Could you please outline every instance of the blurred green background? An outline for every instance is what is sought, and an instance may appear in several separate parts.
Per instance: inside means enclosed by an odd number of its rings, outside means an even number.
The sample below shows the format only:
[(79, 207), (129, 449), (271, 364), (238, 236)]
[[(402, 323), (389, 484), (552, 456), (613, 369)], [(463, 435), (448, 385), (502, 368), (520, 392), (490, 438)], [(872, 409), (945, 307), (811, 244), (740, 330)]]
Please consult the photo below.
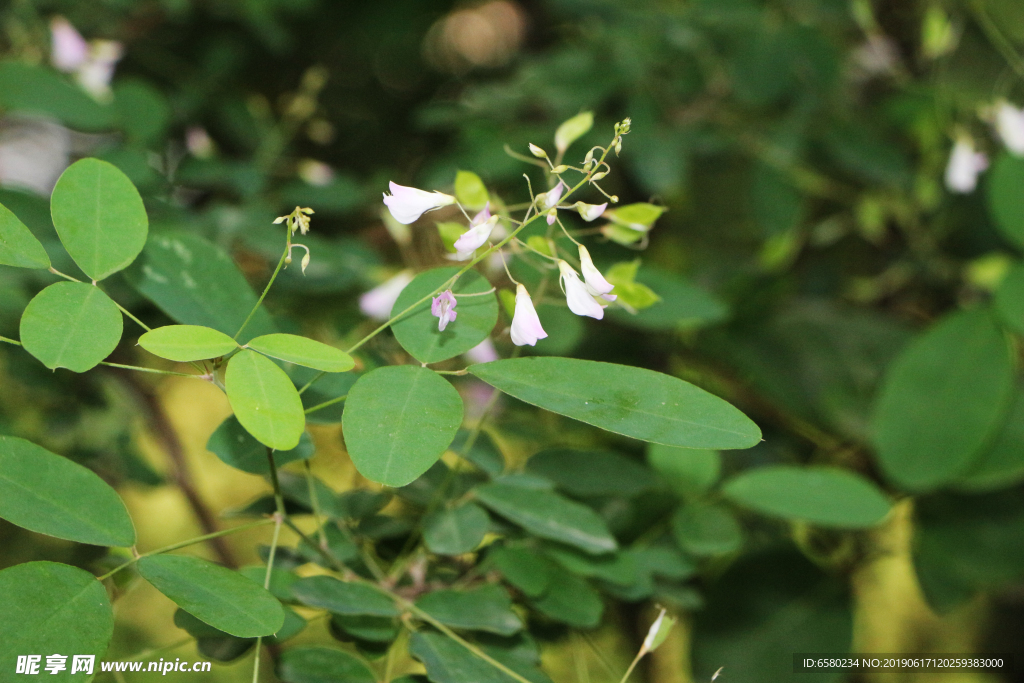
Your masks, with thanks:
[[(428, 219), (404, 235), (382, 220), (380, 195), (390, 181), (449, 192), (456, 169), (473, 170), (510, 203), (527, 198), (521, 164), (502, 149), (548, 144), (557, 124), (585, 109), (596, 113), (588, 144), (606, 143), (614, 122), (631, 116), (633, 127), (605, 187), (625, 203), (648, 201), (668, 207), (638, 252), (640, 276), (663, 300), (635, 317), (620, 311), (601, 323), (541, 309), (550, 337), (535, 352), (627, 363), (674, 374), (729, 399), (760, 424), (766, 440), (753, 450), (723, 454), (724, 474), (767, 463), (830, 463), (876, 479), (899, 502), (884, 526), (869, 532), (836, 532), (744, 514), (744, 551), (702, 566), (691, 593), (677, 600), (682, 626), (634, 676), (658, 683), (706, 680), (721, 666), (724, 681), (784, 681), (763, 662), (780, 652), (1017, 652), (1017, 678), (963, 673), (906, 675), (899, 681), (1024, 681), (1024, 401), (1019, 400), (1018, 333), (1024, 333), (1024, 161), (995, 126), (1001, 100), (1024, 106), (1024, 4), (1018, 0), (496, 0), (480, 3), (398, 0), (374, 3), (321, 0), (6, 0), (0, 9), (0, 197), (53, 251), (55, 266), (76, 273), (66, 256), (59, 262), (46, 196), (63, 167), (82, 155), (108, 159), (130, 176), (147, 200), (154, 236), (189, 233), (215, 244), (201, 259), (228, 253), (256, 290), (266, 281), (281, 246), (270, 221), (298, 205), (315, 208), (309, 274), (286, 271), (267, 303), (279, 327), (349, 344), (373, 327), (359, 311), (359, 296), (402, 268), (441, 264), (441, 240)], [(16, 347), (0, 347), (0, 431), (31, 439), (91, 467), (119, 488), (138, 522), (141, 548), (158, 547), (214, 527), (218, 516), (265, 490), (262, 481), (226, 467), (204, 450), (207, 438), (230, 410), (214, 388), (97, 370), (86, 375), (47, 371)], [(62, 15), (88, 39), (118, 40), (124, 47), (110, 85), (91, 94), (51, 67), (51, 21)], [(119, 625), (109, 659), (180, 641), (170, 601), (143, 588), (117, 602)], [(105, 551), (36, 536), (0, 521), (0, 568), (36, 558), (94, 567)], [(628, 664), (652, 617), (649, 604), (614, 601), (594, 638), (617, 666)], [(555, 633), (543, 641), (546, 666), (555, 682), (611, 680), (582, 641)], [(15, 337), (23, 306), (52, 276), (1, 269), (0, 334)], [(141, 296), (152, 254), (110, 282), (115, 297), (152, 325), (169, 322), (175, 301), (155, 306)], [(338, 489), (364, 484), (346, 459), (336, 424), (316, 428), (316, 472)], [(952, 144), (967, 139), (991, 161), (973, 192), (954, 192), (943, 183)], [(496, 425), (519, 460), (556, 429), (509, 408)], [(210, 557), (243, 565), (260, 562), (254, 547), (266, 534), (252, 531), (208, 550)], [(599, 235), (591, 250), (600, 266), (633, 255)], [(245, 660), (204, 675), (208, 681), (246, 680), (252, 670)], [(113, 361), (146, 364), (129, 330)], [(970, 310), (970, 330), (925, 336), (961, 312)], [(887, 375), (891, 361), (916, 348), (914, 369)], [(820, 674), (788, 675), (799, 681), (897, 679)], [(987, 328), (1010, 345), (1007, 353), (978, 341)], [(370, 351), (385, 360), (396, 346), (384, 339)], [(908, 472), (900, 458), (916, 449), (923, 459)]]

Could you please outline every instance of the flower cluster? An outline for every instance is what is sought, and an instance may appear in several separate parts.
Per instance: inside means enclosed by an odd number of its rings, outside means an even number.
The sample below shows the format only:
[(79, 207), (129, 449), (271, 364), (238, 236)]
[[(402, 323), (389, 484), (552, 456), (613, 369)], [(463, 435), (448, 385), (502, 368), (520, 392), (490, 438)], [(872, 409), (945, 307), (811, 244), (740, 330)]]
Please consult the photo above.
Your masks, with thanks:
[[(963, 194), (973, 192), (977, 185), (978, 175), (988, 168), (989, 163), (988, 158), (984, 153), (977, 151), (974, 139), (966, 133), (961, 133), (957, 138), (950, 155), (945, 172), (945, 184), (950, 191)], [(988, 111), (988, 117), (991, 121), (998, 137), (1009, 152), (1014, 155), (1024, 157), (1024, 108), (1016, 107), (1005, 100), (1000, 100)]]
[(108, 40), (95, 40), (87, 42), (65, 17), (53, 17), (51, 24), (51, 63), (56, 69), (74, 75), (79, 85), (97, 100), (108, 100), (111, 96), (110, 84), (117, 62), (122, 58), (123, 48), (120, 42)]

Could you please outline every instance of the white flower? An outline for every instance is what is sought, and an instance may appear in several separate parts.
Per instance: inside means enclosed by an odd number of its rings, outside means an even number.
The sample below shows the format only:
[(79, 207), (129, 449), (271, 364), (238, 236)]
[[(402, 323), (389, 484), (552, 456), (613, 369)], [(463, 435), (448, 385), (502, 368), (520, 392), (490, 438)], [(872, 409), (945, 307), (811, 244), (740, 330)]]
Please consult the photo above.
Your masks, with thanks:
[(89, 51), (88, 44), (78, 31), (65, 18), (57, 16), (51, 20), (51, 62), (54, 67), (61, 71), (69, 73), (75, 71), (86, 61)]
[(945, 174), (945, 183), (950, 190), (957, 193), (970, 193), (976, 188), (978, 175), (988, 167), (988, 158), (983, 154), (975, 151), (973, 140), (962, 136), (955, 144), (951, 153)]
[(564, 183), (560, 180), (556, 186), (549, 191), (538, 196), (538, 200), (540, 205), (540, 210), (543, 211), (557, 207), (565, 188)]
[(449, 195), (438, 192), (429, 192), (410, 187), (402, 186), (390, 181), (389, 185), (392, 195), (384, 194), (383, 201), (397, 221), (403, 224), (409, 224), (417, 220), (425, 212), (455, 203), (455, 198)]
[(597, 319), (602, 319), (604, 314), (604, 305), (600, 304), (589, 292), (585, 284), (580, 280), (579, 276), (571, 266), (561, 259), (558, 263), (560, 274), (560, 280), (567, 299), (569, 309), (576, 315), (591, 317)]
[(1007, 149), (1016, 156), (1024, 156), (1024, 109), (1018, 108), (1003, 100), (997, 106), (995, 123), (997, 132)]
[(90, 50), (88, 58), (76, 71), (76, 79), (81, 87), (98, 100), (103, 100), (109, 98), (111, 94), (110, 85), (116, 65), (123, 55), (123, 48), (120, 42), (107, 40), (95, 40), (90, 43)]
[(600, 205), (593, 205), (587, 204), (581, 201), (577, 201), (574, 207), (585, 221), (590, 222), (601, 216), (607, 207), (608, 206), (607, 202)]
[(618, 297), (609, 293), (614, 289), (614, 285), (608, 282), (594, 265), (588, 250), (583, 245), (579, 245), (579, 253), (581, 264), (581, 269), (584, 277), (587, 290), (592, 296), (596, 297), (600, 296), (608, 301), (613, 301)]
[(375, 288), (365, 293), (360, 297), (359, 304), (361, 312), (368, 317), (377, 321), (385, 321), (389, 319), (393, 307), (400, 294), (413, 278), (412, 271), (404, 270)]
[(457, 260), (463, 261), (472, 258), (474, 252), (486, 243), (490, 236), (491, 232), (500, 218), (495, 214), (477, 225), (473, 226), (457, 239), (454, 244)]
[(542, 327), (538, 316), (529, 293), (522, 284), (518, 284), (515, 302), (515, 309), (510, 331), (511, 340), (516, 346), (529, 345), (534, 346), (538, 340), (548, 336)]

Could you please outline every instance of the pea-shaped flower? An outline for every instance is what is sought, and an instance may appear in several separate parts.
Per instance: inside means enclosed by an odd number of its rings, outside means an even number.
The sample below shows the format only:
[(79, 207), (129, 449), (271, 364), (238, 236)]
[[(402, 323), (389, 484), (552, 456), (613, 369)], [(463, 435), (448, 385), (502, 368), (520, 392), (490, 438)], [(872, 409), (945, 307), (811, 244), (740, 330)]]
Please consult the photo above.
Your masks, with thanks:
[(1017, 156), (1024, 156), (1024, 109), (1018, 108), (1003, 100), (997, 106), (995, 116), (996, 131), (1006, 147), (1011, 153)]
[(957, 193), (970, 193), (976, 188), (978, 175), (988, 167), (988, 159), (984, 154), (975, 151), (973, 140), (963, 136), (955, 144), (951, 153), (945, 174), (945, 183), (950, 190)]
[(538, 340), (548, 337), (541, 324), (538, 315), (528, 292), (522, 284), (518, 284), (515, 302), (515, 309), (510, 331), (511, 340), (516, 346), (529, 345), (534, 346)]
[(392, 195), (384, 194), (382, 199), (394, 218), (400, 223), (409, 224), (417, 220), (425, 212), (455, 203), (455, 198), (449, 195), (438, 192), (429, 192), (410, 187), (402, 186), (390, 181), (389, 185)]
[(499, 219), (497, 215), (491, 216), (477, 224), (473, 225), (483, 212), (471, 221), (471, 228), (458, 238), (454, 244), (457, 254), (457, 260), (463, 261), (472, 258), (474, 252), (486, 243)]
[(610, 293), (615, 287), (607, 281), (595, 266), (589, 253), (585, 246), (579, 244), (579, 255), (581, 263), (581, 269), (584, 277), (586, 289), (592, 296), (597, 297), (599, 296), (608, 301), (613, 301), (618, 297)]
[(449, 322), (454, 321), (457, 316), (455, 309), (457, 302), (451, 290), (447, 289), (438, 296), (433, 298), (431, 308), (431, 314), (439, 318), (438, 327), (439, 331), (444, 331)]
[(580, 279), (578, 273), (565, 261), (559, 260), (560, 279), (562, 288), (566, 295), (568, 307), (576, 315), (591, 317), (597, 319), (602, 319), (604, 314), (604, 306), (595, 299), (588, 290), (586, 285)]
[(604, 212), (608, 205), (607, 202), (600, 205), (593, 205), (578, 201), (574, 206), (574, 207), (585, 221), (590, 222), (601, 216)]

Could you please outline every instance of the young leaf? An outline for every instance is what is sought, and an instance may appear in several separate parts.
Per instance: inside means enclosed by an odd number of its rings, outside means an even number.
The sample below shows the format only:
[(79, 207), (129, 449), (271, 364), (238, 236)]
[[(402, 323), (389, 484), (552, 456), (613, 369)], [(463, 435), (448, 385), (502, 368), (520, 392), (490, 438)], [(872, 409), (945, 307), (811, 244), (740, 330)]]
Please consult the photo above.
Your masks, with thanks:
[(489, 518), (486, 512), (473, 503), (467, 503), (456, 508), (438, 510), (424, 519), (423, 539), (428, 549), (435, 554), (456, 555), (474, 551), (483, 539), (489, 527)]
[(564, 153), (570, 145), (591, 130), (593, 123), (593, 112), (587, 111), (579, 114), (563, 122), (556, 130), (554, 141), (557, 149), (560, 153)]
[[(256, 303), (257, 297), (236, 265), (223, 249), (194, 234), (184, 233), (166, 233), (153, 236), (134, 265), (125, 272), (125, 277), (132, 286), (176, 322), (210, 327), (229, 335), (234, 335)], [(274, 323), (264, 307), (259, 307), (239, 339), (242, 344), (254, 337), (275, 332)]]
[(295, 335), (278, 333), (258, 337), (250, 341), (247, 346), (252, 349), (270, 357), (329, 373), (346, 372), (354, 367), (354, 360), (345, 352), (312, 339)]
[(996, 226), (1007, 240), (1019, 247), (1024, 246), (1024, 197), (1020, 189), (1024, 184), (1024, 160), (1004, 152), (998, 156), (990, 172), (986, 186), (988, 209)]
[[(225, 419), (209, 438), (206, 447), (226, 464), (237, 469), (253, 474), (265, 476), (270, 474), (266, 446), (259, 442), (241, 425), (236, 417), (232, 415)], [(274, 450), (273, 455), (277, 467), (299, 460), (308, 460), (315, 455), (315, 447), (308, 433), (303, 431), (297, 447), (286, 451)]]
[(301, 647), (287, 650), (281, 656), (277, 665), (277, 676), (285, 683), (374, 683), (378, 680), (368, 668), (358, 659), (352, 655), (338, 649), (323, 647)]
[(450, 253), (455, 253), (456, 251), (454, 244), (459, 238), (467, 230), (467, 226), (463, 223), (452, 221), (438, 221), (436, 226), (443, 245), (446, 251)]
[(641, 310), (649, 307), (661, 301), (661, 297), (647, 286), (635, 280), (640, 264), (640, 259), (636, 259), (631, 262), (616, 263), (606, 271), (606, 280), (615, 286), (614, 292), (618, 298), (617, 300), (635, 310)]
[(474, 589), (466, 590), (436, 590), (421, 597), (416, 603), (418, 607), (442, 623), (453, 628), (490, 632), (502, 635), (511, 635), (523, 629), (523, 624), (512, 610), (512, 603), (504, 588), (491, 584)]
[(260, 442), (274, 449), (287, 451), (296, 448), (305, 428), (305, 418), (301, 400), (295, 387), (286, 374), (274, 362), (252, 350), (242, 350), (229, 361), (225, 379), (226, 394), (240, 424)]
[(361, 377), (351, 389), (343, 416), (343, 431), (346, 445), (354, 465), (363, 476), (387, 486), (398, 487), (407, 485), (429, 469), (441, 456), (456, 434), (463, 417), (462, 399), (452, 385), (431, 370), (417, 366), (407, 365), (378, 368)]
[(6, 207), (0, 204), (0, 265), (37, 269), (44, 269), (49, 268), (51, 264), (48, 256), (42, 245), (22, 222)]
[(737, 409), (723, 400), (680, 379), (641, 368), (573, 359), (549, 357), (510, 359), (470, 366), (469, 372), (491, 385), (523, 401), (610, 431), (646, 441), (690, 448), (735, 449), (751, 447), (760, 441), (761, 433), (758, 427)]
[(110, 163), (88, 157), (76, 162), (66, 169), (58, 180), (51, 197), (51, 210), (54, 225), (63, 244), (77, 265), (93, 280), (101, 280), (125, 268), (134, 261), (144, 247), (148, 233), (148, 219), (143, 201), (135, 187), (123, 173)]
[(696, 556), (709, 556), (729, 554), (739, 549), (743, 542), (742, 531), (733, 514), (722, 506), (691, 502), (678, 510), (672, 521), (673, 531), (678, 545), (689, 553)]
[(104, 546), (129, 547), (135, 544), (136, 536), (132, 521), (124, 504), (116, 492), (96, 474), (82, 466), (24, 439), (0, 436), (0, 517), (14, 524), (36, 532), (81, 543)]
[(475, 492), (478, 501), (500, 515), (521, 526), (534, 535), (571, 545), (592, 554), (598, 554), (616, 550), (618, 546), (602, 518), (590, 508), (562, 497), (552, 492), (518, 487), (500, 483), (492, 483), (478, 487)]
[(454, 181), (454, 189), (457, 200), (469, 211), (481, 211), (489, 202), (489, 194), (482, 180), (477, 174), (470, 171), (459, 170)]
[(653, 227), (654, 223), (668, 208), (647, 203), (635, 203), (604, 211), (603, 217), (609, 218), (613, 223), (640, 233), (648, 232)]
[(888, 479), (905, 490), (928, 491), (951, 482), (968, 469), (999, 426), (1012, 393), (1013, 369), (1007, 341), (987, 308), (950, 314), (912, 342), (889, 367), (883, 386), (874, 407), (873, 428), (880, 464)]
[(362, 584), (342, 581), (330, 576), (314, 576), (301, 579), (292, 586), (292, 591), (297, 599), (306, 605), (327, 610), (331, 613), (356, 616), (360, 615), (382, 617), (396, 617), (400, 612), (390, 598), (368, 586)]
[[(3, 680), (17, 680), (14, 666), (19, 655), (43, 654), (37, 674), (49, 675), (44, 669), (47, 654), (60, 653), (95, 656), (97, 660), (105, 653), (113, 632), (114, 620), (109, 599), (103, 585), (91, 574), (81, 569), (58, 563), (37, 561), (19, 564), (0, 571), (0, 594), (3, 598), (0, 608), (0, 662), (4, 667)], [(68, 659), (68, 669), (70, 673), (72, 660)]]
[(154, 355), (165, 359), (182, 362), (195, 361), (216, 358), (225, 355), (238, 348), (238, 343), (225, 334), (209, 327), (190, 325), (170, 325), (150, 330), (139, 338), (139, 345)]
[(260, 585), (238, 573), (199, 558), (164, 554), (142, 557), (137, 564), (140, 574), (155, 587), (180, 607), (209, 625), (236, 637), (247, 638), (274, 634), (284, 625), (284, 611), (281, 603)]
[(85, 372), (97, 365), (115, 349), (123, 333), (123, 320), (120, 312), (112, 300), (97, 287), (75, 282), (59, 282), (46, 287), (30, 301), (22, 316), (20, 327), (21, 340), (26, 350), (51, 370), (63, 367), (75, 372)]
[[(392, 329), (398, 342), (415, 358), (422, 363), (432, 363), (449, 359), (466, 352), (488, 338), (497, 321), (497, 301), (492, 293), (479, 296), (459, 297), (464, 294), (479, 294), (491, 289), (489, 282), (477, 272), (471, 270), (461, 276), (452, 289), (457, 301), (455, 309), (458, 318), (448, 324), (444, 331), (438, 330), (438, 318), (431, 313), (431, 299), (426, 301), (393, 325)], [(393, 306), (392, 315), (397, 314), (431, 292), (458, 272), (459, 267), (443, 267), (420, 273), (404, 289)]]
[(722, 488), (723, 494), (735, 503), (756, 511), (786, 519), (803, 521), (820, 526), (854, 529), (874, 527), (883, 521), (891, 508), (891, 503), (878, 487), (862, 476), (837, 467), (802, 467), (783, 465), (776, 465), (751, 469), (725, 482)]

